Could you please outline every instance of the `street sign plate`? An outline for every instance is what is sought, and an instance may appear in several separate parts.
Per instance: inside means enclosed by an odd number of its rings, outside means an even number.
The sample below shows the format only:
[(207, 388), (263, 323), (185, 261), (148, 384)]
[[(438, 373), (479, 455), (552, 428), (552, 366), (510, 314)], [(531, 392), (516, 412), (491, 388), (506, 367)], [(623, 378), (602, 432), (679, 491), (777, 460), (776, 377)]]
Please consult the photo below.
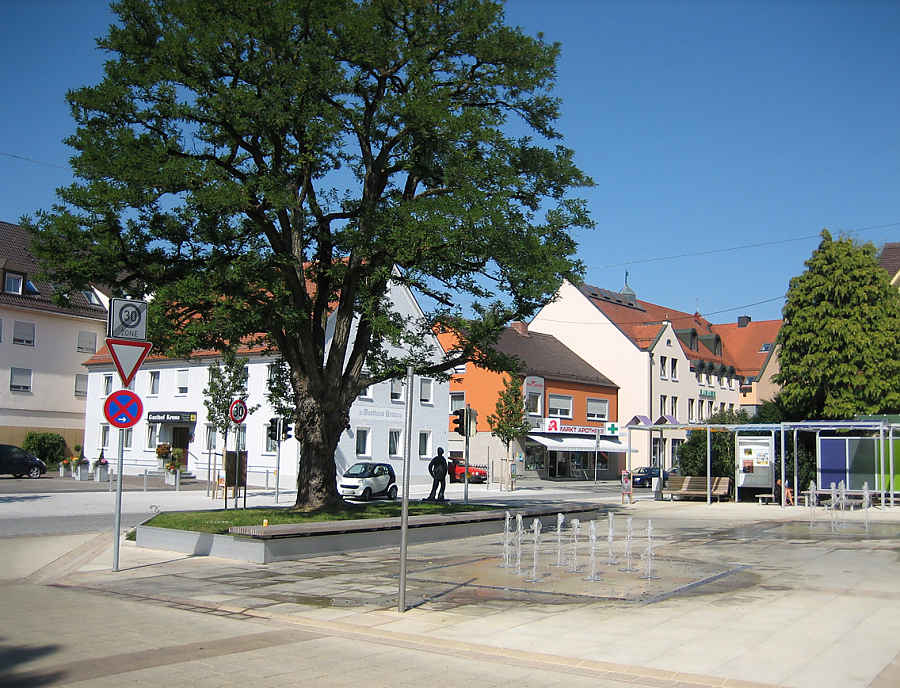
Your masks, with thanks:
[(231, 404), (229, 410), (229, 415), (232, 421), (238, 424), (243, 423), (247, 416), (247, 407), (245, 402), (240, 399), (236, 399)]
[(143, 404), (139, 396), (130, 390), (120, 390), (110, 394), (104, 405), (104, 415), (111, 425), (118, 428), (130, 428), (139, 422), (143, 414)]
[(106, 338), (106, 344), (120, 377), (123, 386), (127, 388), (138, 369), (149, 353), (152, 347), (150, 342)]
[(148, 312), (148, 303), (144, 301), (113, 298), (110, 303), (108, 326), (108, 337), (132, 340), (146, 340)]

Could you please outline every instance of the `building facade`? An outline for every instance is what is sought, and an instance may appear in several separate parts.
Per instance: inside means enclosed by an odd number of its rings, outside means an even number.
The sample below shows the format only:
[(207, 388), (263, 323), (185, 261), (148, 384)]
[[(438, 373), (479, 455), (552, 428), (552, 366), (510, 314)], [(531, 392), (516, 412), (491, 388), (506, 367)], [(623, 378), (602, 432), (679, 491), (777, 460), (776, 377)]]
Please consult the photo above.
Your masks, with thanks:
[(83, 365), (102, 345), (106, 330), (107, 313), (101, 294), (94, 290), (72, 291), (67, 294), (70, 307), (59, 306), (52, 297), (63, 288), (37, 279), (38, 263), (29, 249), (31, 238), (27, 231), (16, 225), (0, 222), (0, 360), (0, 443), (20, 445), (28, 431), (53, 432), (63, 436), (70, 450), (83, 443), (88, 389), (88, 371)]

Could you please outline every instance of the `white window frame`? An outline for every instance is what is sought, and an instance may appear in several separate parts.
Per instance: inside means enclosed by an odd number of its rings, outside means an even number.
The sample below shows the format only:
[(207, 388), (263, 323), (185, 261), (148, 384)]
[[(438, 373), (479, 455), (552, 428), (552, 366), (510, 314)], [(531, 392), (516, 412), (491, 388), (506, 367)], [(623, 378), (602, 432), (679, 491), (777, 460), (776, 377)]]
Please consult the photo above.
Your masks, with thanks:
[(357, 398), (363, 400), (374, 400), (373, 391), (373, 385), (369, 385), (360, 391)]
[(78, 398), (86, 398), (88, 394), (88, 383), (89, 377), (87, 374), (77, 373), (75, 375), (75, 380), (74, 395)]
[(569, 419), (573, 419), (573, 397), (568, 395), (552, 394), (548, 394), (548, 417)]
[(110, 430), (111, 426), (106, 423), (101, 423), (99, 427), (99, 431), (98, 438), (99, 438), (98, 447), (100, 449), (109, 449), (110, 435)]
[(678, 417), (678, 412), (677, 414), (678, 406), (678, 396), (672, 396), (671, 398), (670, 405), (671, 415), (676, 418)]
[(148, 450), (155, 450), (157, 445), (159, 442), (160, 423), (147, 423), (146, 440), (145, 448)]
[(688, 398), (688, 422), (690, 423), (695, 422), (695, 408), (694, 403), (695, 405), (694, 399)]
[(390, 398), (392, 402), (401, 402), (405, 401), (405, 381), (399, 378), (394, 378), (390, 380)]
[[(542, 408), (543, 404), (543, 394), (539, 392), (528, 392), (525, 399), (525, 403), (527, 415), (538, 417), (542, 416), (543, 410)], [(531, 403), (533, 399), (537, 402), (533, 404)]]
[(668, 400), (667, 395), (660, 395), (659, 400), (659, 408), (660, 410), (659, 415), (662, 416), (667, 414), (667, 406)]
[[(394, 458), (402, 457), (403, 453), (403, 431), (400, 429), (393, 428), (388, 430), (388, 456)], [(390, 446), (393, 442), (395, 446)]]
[(104, 374), (102, 378), (101, 397), (108, 397), (112, 393), (113, 389), (113, 374)]
[(218, 431), (214, 424), (208, 423), (205, 424), (204, 447), (204, 452), (215, 452), (217, 443)]
[[(609, 417), (609, 402), (607, 399), (597, 398), (587, 398), (586, 403), (587, 406), (586, 415), (587, 420), (600, 421), (607, 421)], [(592, 413), (592, 405), (600, 407), (593, 412)]]
[(19, 392), (31, 392), (33, 388), (33, 370), (28, 368), (10, 367), (10, 378), (9, 387), (10, 391)]
[(426, 429), (420, 429), (419, 431), (417, 449), (420, 460), (421, 459), (431, 458), (432, 450), (432, 434), (430, 430)]
[(659, 371), (659, 375), (660, 379), (667, 379), (667, 370), (668, 360), (666, 356), (661, 356), (660, 359)]
[(123, 438), (123, 449), (131, 449), (133, 441), (133, 428), (129, 427), (124, 429)]
[[(14, 321), (13, 338), (12, 343), (17, 345), (28, 346), (34, 346), (36, 336), (35, 329), (35, 323), (24, 321)], [(30, 334), (28, 331), (30, 328)]]
[(159, 370), (148, 371), (148, 377), (147, 392), (148, 396), (154, 397), (159, 395), (161, 374)]
[(187, 396), (189, 393), (189, 369), (176, 369), (175, 390), (175, 396)]
[(423, 378), (420, 379), (420, 386), (419, 401), (421, 405), (432, 405), (434, 397), (434, 380), (430, 378)]
[(450, 406), (449, 414), (451, 414), (460, 409), (464, 409), (466, 404), (465, 396), (465, 392), (451, 392), (449, 396)]
[[(371, 457), (371, 427), (367, 426), (357, 426), (354, 435), (354, 449), (356, 457)], [(360, 440), (362, 440), (362, 448), (360, 445)]]
[(12, 273), (6, 273), (4, 281), (4, 292), (8, 293), (21, 295), (24, 282), (24, 276)]
[(672, 356), (670, 363), (670, 380), (674, 381), (678, 381), (678, 359)]
[(247, 441), (246, 437), (247, 433), (247, 429), (246, 424), (243, 423), (238, 425), (234, 433), (235, 439), (235, 451), (246, 451), (247, 447)]
[(274, 454), (277, 452), (278, 442), (279, 441), (270, 439), (269, 434), (269, 430), (272, 425), (273, 424), (266, 422), (263, 427), (264, 431), (263, 438), (263, 454)]
[(78, 330), (77, 339), (77, 353), (83, 353), (94, 354), (97, 350), (97, 333), (92, 331)]

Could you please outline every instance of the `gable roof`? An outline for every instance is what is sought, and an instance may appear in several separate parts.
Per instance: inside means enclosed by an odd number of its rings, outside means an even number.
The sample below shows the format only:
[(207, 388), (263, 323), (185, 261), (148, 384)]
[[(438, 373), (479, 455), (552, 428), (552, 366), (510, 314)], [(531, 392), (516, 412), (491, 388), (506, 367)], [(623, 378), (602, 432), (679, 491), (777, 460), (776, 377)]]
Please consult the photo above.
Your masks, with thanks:
[(617, 385), (578, 356), (555, 337), (548, 334), (529, 332), (522, 324), (518, 327), (508, 327), (499, 338), (496, 348), (503, 353), (517, 357), (522, 363), (521, 374), (538, 376), (553, 380), (574, 382), (618, 389)]
[(756, 322), (750, 321), (745, 324), (733, 323), (715, 325), (714, 329), (719, 332), (725, 342), (729, 358), (734, 366), (737, 373), (745, 378), (758, 378), (775, 349), (775, 341), (783, 321), (779, 320), (768, 320)]
[[(20, 226), (0, 221), (0, 270), (4, 273), (10, 271), (24, 276), (22, 294), (9, 293), (5, 291), (5, 284), (0, 283), (0, 306), (5, 305), (31, 310), (55, 314), (71, 315), (100, 320), (107, 320), (107, 311), (102, 305), (92, 305), (81, 292), (73, 290), (70, 294), (71, 308), (65, 308), (54, 303), (52, 299), (56, 289), (51, 283), (38, 280), (35, 276), (39, 271), (39, 263), (30, 250), (32, 235)], [(32, 285), (35, 289), (31, 292), (27, 285)]]
[(888, 272), (892, 284), (896, 283), (900, 269), (900, 242), (895, 242), (891, 243), (885, 243), (882, 250), (880, 258), (880, 266)]

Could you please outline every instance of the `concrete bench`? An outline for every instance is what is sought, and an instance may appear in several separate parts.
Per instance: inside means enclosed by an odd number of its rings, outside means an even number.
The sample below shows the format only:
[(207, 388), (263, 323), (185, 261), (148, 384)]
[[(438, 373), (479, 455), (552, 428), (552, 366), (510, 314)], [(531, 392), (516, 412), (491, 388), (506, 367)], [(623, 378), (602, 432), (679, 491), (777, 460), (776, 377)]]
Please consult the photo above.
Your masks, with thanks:
[(775, 495), (770, 493), (766, 494), (758, 494), (756, 495), (760, 505), (774, 503)]

